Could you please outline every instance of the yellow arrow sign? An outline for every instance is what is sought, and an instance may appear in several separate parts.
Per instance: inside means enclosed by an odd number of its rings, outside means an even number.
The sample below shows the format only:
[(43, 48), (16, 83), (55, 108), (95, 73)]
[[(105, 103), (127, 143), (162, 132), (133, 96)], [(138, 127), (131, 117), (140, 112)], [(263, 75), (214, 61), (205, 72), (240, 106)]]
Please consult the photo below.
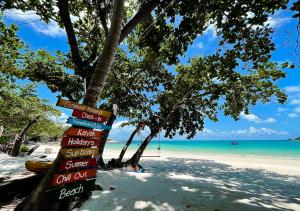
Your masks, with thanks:
[(60, 153), (66, 158), (85, 157), (88, 156), (94, 156), (98, 155), (98, 148), (71, 148), (69, 149), (60, 149)]
[(65, 100), (61, 99), (59, 99), (56, 105), (59, 106), (67, 108), (81, 110), (81, 111), (85, 111), (102, 116), (108, 118), (110, 117), (111, 113), (112, 112), (102, 110), (95, 108), (80, 104), (79, 104), (75, 102)]

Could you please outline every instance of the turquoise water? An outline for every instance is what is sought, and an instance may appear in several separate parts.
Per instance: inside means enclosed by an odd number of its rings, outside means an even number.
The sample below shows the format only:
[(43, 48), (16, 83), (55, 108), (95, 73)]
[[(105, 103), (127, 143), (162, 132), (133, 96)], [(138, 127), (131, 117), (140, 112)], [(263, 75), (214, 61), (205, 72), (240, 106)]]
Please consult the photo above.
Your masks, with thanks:
[[(230, 145), (231, 141), (222, 140), (220, 141), (207, 141), (203, 140), (199, 141), (194, 140), (192, 141), (177, 141), (160, 141), (160, 146), (162, 151), (183, 152), (197, 154), (201, 153), (206, 154), (212, 154), (216, 153), (221, 154), (248, 155), (260, 156), (283, 157), (287, 157), (300, 158), (300, 142), (295, 141), (283, 140), (240, 140), (238, 145)], [(120, 149), (124, 146), (124, 142), (112, 142), (107, 145), (107, 149)], [(147, 148), (156, 150), (158, 146), (158, 141), (152, 141)], [(130, 147), (130, 149), (137, 149), (141, 142), (139, 141), (134, 141)]]

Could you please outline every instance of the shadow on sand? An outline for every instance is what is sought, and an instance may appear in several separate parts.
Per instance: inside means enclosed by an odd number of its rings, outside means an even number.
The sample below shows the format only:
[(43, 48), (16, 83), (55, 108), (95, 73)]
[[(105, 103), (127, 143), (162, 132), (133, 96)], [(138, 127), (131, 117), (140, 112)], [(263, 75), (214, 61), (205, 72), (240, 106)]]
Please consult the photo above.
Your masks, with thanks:
[[(141, 163), (146, 169), (146, 173), (127, 173), (121, 170), (117, 170), (104, 172), (98, 172), (97, 183), (104, 187), (107, 191), (99, 192), (93, 192), (92, 198), (87, 201), (80, 210), (88, 209), (89, 210), (221, 210), (226, 210), (230, 211), (237, 210), (300, 210), (300, 177), (288, 176), (270, 172), (264, 170), (244, 169), (235, 169), (228, 165), (206, 160), (180, 159), (164, 160), (145, 160)], [(116, 186), (116, 190), (109, 191), (108, 190), (110, 185)]]

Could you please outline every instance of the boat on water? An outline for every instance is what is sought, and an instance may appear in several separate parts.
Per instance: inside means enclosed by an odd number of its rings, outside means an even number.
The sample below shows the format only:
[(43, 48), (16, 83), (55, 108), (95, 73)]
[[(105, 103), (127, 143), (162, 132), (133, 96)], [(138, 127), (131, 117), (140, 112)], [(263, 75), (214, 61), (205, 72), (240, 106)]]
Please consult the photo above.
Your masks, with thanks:
[(239, 145), (239, 142), (235, 141), (233, 141), (229, 144), (234, 145)]

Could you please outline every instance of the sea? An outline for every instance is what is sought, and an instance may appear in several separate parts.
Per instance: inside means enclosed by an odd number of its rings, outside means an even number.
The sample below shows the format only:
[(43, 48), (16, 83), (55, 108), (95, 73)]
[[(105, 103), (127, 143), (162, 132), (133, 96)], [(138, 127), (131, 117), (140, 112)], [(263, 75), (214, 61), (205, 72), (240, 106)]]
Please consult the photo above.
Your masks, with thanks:
[[(147, 148), (153, 152), (153, 150), (158, 152), (158, 148), (160, 148), (160, 152), (166, 151), (171, 152), (181, 152), (195, 154), (200, 154), (198, 153), (207, 154), (222, 154), (256, 156), (281, 157), (300, 158), (300, 141), (286, 140), (235, 140), (235, 145), (232, 144), (232, 140), (168, 140), (164, 140), (160, 141), (152, 140)], [(121, 141), (112, 141), (107, 143), (106, 150), (113, 149), (119, 149), (121, 150), (125, 143)], [(129, 148), (133, 150), (138, 149), (142, 141), (133, 141)]]

